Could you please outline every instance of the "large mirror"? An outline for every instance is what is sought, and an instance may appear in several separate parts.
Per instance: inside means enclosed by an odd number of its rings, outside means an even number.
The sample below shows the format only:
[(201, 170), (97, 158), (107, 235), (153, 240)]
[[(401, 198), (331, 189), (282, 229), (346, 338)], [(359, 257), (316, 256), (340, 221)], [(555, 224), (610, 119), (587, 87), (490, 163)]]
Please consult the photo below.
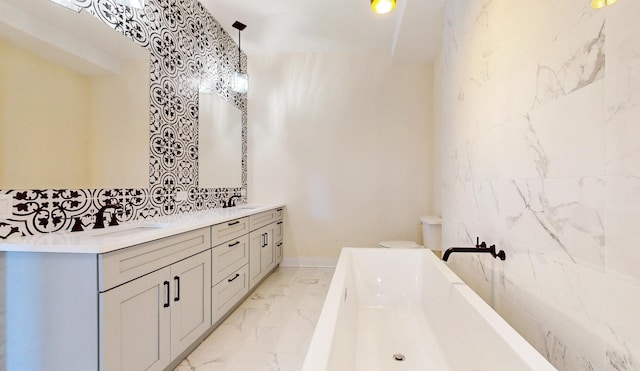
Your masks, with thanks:
[(63, 7), (49, 0), (0, 0), (0, 189), (101, 188), (144, 188), (149, 186), (149, 55), (147, 50), (128, 39), (85, 11), (78, 13)]
[(242, 179), (241, 175), (242, 165), (242, 113), (239, 109), (216, 94), (212, 93), (199, 92), (199, 188), (238, 188), (242, 186)]

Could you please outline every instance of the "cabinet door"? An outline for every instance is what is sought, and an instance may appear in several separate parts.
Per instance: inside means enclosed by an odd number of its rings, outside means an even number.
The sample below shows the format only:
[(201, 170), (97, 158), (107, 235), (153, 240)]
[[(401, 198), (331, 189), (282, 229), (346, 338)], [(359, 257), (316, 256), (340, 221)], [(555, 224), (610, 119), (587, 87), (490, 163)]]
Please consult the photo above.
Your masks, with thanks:
[(170, 289), (169, 274), (171, 270), (167, 267), (144, 276), (105, 292), (99, 294), (100, 316), (100, 370), (104, 371), (119, 370), (163, 370), (170, 362)]
[(280, 242), (276, 243), (275, 250), (276, 259), (276, 263), (279, 264), (282, 262), (283, 256), (283, 241), (281, 240)]
[(199, 338), (211, 325), (211, 250), (201, 253), (176, 263), (170, 266), (171, 270), (171, 359), (174, 359)]
[(275, 262), (274, 238), (274, 234), (275, 224), (271, 224), (266, 226), (264, 232), (265, 238), (265, 242), (261, 249), (261, 260), (262, 270), (263, 274), (265, 274), (275, 267), (276, 261)]
[(263, 276), (263, 273), (261, 261), (261, 251), (264, 244), (264, 229), (259, 229), (255, 231), (250, 233), (249, 238), (250, 239), (249, 244), (250, 251), (249, 254), (249, 277), (250, 289), (252, 289), (260, 280)]

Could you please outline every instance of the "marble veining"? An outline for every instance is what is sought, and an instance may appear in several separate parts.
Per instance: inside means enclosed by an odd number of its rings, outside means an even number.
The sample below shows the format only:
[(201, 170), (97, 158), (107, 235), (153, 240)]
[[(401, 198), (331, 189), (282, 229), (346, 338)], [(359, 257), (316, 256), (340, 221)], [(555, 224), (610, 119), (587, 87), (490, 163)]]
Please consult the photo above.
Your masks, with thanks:
[(605, 35), (604, 30), (606, 22), (602, 21), (596, 35), (589, 39), (583, 41), (581, 46), (576, 49), (574, 55), (570, 56), (567, 60), (563, 61), (559, 68), (542, 64), (538, 64), (536, 76), (537, 85), (535, 98), (532, 105), (532, 109), (555, 100), (591, 84), (604, 76), (605, 64), (605, 53), (604, 49)]
[(266, 370), (275, 371), (300, 371), (334, 272), (334, 268), (316, 268), (280, 267), (270, 276), (197, 348), (180, 364), (173, 371), (203, 371), (207, 370), (226, 371)]
[(578, 0), (533, 2), (500, 0), (477, 2), (451, 0), (445, 5), (445, 28), (442, 53), (443, 245), (456, 246), (473, 244), (477, 236), (506, 250), (508, 258), (503, 264), (482, 257), (460, 256), (447, 263), (560, 370), (640, 370), (640, 322), (636, 316), (640, 308), (640, 274), (637, 269), (640, 220), (640, 148), (637, 139), (640, 134), (640, 42), (639, 1), (621, 0), (599, 12), (591, 9), (587, 1)]

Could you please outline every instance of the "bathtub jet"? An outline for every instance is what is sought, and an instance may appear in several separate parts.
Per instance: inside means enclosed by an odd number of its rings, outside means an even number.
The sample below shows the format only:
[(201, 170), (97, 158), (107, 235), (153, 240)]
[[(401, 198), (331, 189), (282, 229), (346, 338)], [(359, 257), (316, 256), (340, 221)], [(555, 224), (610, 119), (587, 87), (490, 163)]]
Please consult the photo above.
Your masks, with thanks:
[(489, 253), (492, 257), (497, 258), (503, 261), (506, 259), (506, 253), (502, 250), (496, 252), (495, 244), (487, 247), (485, 242), (479, 243), (479, 238), (477, 238), (477, 242), (475, 247), (452, 247), (447, 249), (444, 253), (442, 259), (443, 261), (447, 261), (449, 257), (453, 253)]

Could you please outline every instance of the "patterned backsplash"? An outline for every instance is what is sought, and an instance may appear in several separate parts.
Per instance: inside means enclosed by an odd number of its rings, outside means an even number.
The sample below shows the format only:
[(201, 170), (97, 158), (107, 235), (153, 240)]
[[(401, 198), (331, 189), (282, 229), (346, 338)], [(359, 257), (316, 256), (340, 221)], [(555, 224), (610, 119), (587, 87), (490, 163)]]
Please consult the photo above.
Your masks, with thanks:
[[(149, 188), (123, 189), (86, 189), (0, 190), (0, 195), (9, 195), (13, 200), (12, 217), (0, 220), (0, 240), (15, 235), (30, 235), (71, 229), (75, 218), (80, 217), (85, 225), (91, 223), (97, 210), (107, 204), (121, 204), (125, 210), (119, 220), (126, 221), (220, 207), (233, 194), (242, 194), (242, 201), (246, 201), (247, 175), (247, 96), (230, 91), (229, 84), (238, 56), (237, 44), (205, 8), (197, 0), (147, 0), (144, 11), (116, 5), (111, 0), (73, 0), (76, 4), (106, 24), (148, 50), (150, 54), (150, 135)], [(198, 108), (199, 82), (204, 73), (208, 75), (216, 93), (242, 111), (242, 188), (198, 188)], [(176, 192), (187, 192), (187, 200), (176, 201)], [(246, 71), (246, 55), (242, 55), (242, 68)]]

